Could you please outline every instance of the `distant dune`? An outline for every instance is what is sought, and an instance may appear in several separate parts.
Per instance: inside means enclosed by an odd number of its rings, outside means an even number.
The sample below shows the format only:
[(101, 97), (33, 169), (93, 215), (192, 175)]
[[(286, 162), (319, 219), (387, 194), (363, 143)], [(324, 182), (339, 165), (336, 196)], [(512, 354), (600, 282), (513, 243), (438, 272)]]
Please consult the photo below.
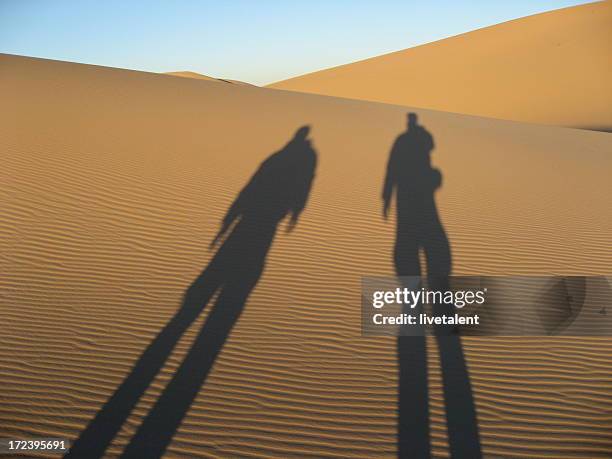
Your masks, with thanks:
[(199, 79), (211, 81), (219, 81), (215, 78), (195, 72), (189, 71), (177, 71), (175, 72), (166, 72), (163, 74), (174, 76), (189, 78)]
[[(216, 252), (208, 248), (229, 205), (265, 159), (285, 145), (299, 127), (308, 124), (319, 161), (310, 197), (293, 233), (278, 229), (261, 277), (233, 331), (170, 445), (167, 457), (392, 457), (396, 454), (397, 362), (395, 339), (360, 336), (360, 283), (363, 275), (394, 275), (392, 256), (395, 226), (381, 217), (381, 189), (390, 146), (405, 127), (406, 107), (238, 85), (227, 85), (140, 72), (4, 55), (0, 57), (0, 148), (3, 163), (0, 174), (0, 253), (2, 257), (0, 359), (0, 438), (38, 436), (76, 438), (128, 374), (142, 352), (177, 310), (187, 288)], [(612, 191), (612, 138), (610, 134), (414, 109), (436, 141), (432, 161), (443, 173), (443, 186), (436, 194), (441, 219), (450, 239), (454, 274), (599, 274), (612, 272), (610, 195)], [(612, 453), (612, 339), (564, 338), (464, 338), (483, 449), (487, 457), (610, 457)], [(512, 29), (533, 23), (554, 24), (579, 16), (601, 15), (604, 8), (594, 5), (531, 18), (407, 52), (418, 56), (428, 48), (451, 61), (434, 60), (432, 66), (450, 76), (457, 73), (448, 46), (475, 36), (500, 36), (497, 46), (484, 39), (478, 57), (488, 48), (501, 58), (489, 70), (496, 75), (504, 52), (524, 46)], [(203, 322), (200, 318), (187, 332), (110, 447), (108, 457), (119, 455), (181, 362)], [(596, 81), (541, 112), (541, 119), (569, 124), (595, 122), (587, 107), (602, 107), (593, 97), (600, 82)], [(435, 457), (449, 457), (437, 349), (429, 352), (431, 421)], [(510, 113), (538, 114), (536, 100), (524, 96), (529, 86), (521, 73), (506, 94), (519, 94), (506, 102), (530, 101), (529, 110), (508, 109)], [(600, 49), (581, 58), (588, 37), (563, 47), (575, 50), (578, 67), (594, 72)], [(530, 95), (542, 102), (542, 91), (558, 91), (564, 83), (552, 78)], [(428, 77), (414, 91), (415, 103), (434, 93)], [(381, 65), (376, 88), (385, 91), (388, 64)], [(534, 45), (539, 60), (546, 60), (545, 48)], [(402, 53), (370, 63), (395, 61)], [(404, 93), (408, 97), (415, 80), (409, 80)]]
[(164, 74), (173, 76), (177, 76), (181, 77), (198, 79), (210, 81), (216, 81), (235, 84), (244, 85), (250, 85), (252, 84), (236, 80), (224, 79), (215, 78), (194, 72), (188, 71), (178, 71), (176, 72), (165, 72)]
[(612, 2), (601, 2), (572, 7), (518, 19), (413, 48), (297, 77), (269, 85), (275, 88), (411, 106), (513, 120), (612, 131)]

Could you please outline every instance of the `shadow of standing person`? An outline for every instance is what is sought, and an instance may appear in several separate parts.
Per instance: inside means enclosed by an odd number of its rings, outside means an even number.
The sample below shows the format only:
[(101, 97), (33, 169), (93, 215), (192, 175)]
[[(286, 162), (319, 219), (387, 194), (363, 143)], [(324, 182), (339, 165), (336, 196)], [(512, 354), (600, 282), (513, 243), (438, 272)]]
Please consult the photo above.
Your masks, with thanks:
[(196, 319), (217, 291), (217, 299), (187, 355), (123, 453), (123, 457), (148, 458), (161, 457), (204, 382), (225, 342), (242, 311), (249, 295), (256, 285), (264, 269), (265, 260), (281, 220), (290, 215), (288, 231), (294, 227), (307, 202), (316, 166), (316, 153), (308, 138), (310, 128), (303, 125), (283, 149), (266, 159), (229, 208), (211, 248), (227, 236), (206, 268), (187, 289), (180, 309), (150, 344), (121, 385), (79, 437), (65, 457), (101, 458), (106, 449), (167, 359), (185, 331)]
[[(428, 289), (444, 291), (448, 289), (451, 270), (451, 255), (449, 242), (439, 217), (434, 196), (435, 190), (441, 186), (442, 174), (431, 166), (431, 152), (434, 147), (433, 137), (423, 126), (419, 125), (416, 113), (408, 113), (408, 129), (397, 138), (390, 153), (383, 190), (383, 217), (387, 218), (393, 194), (396, 195), (397, 222), (394, 255), (395, 270), (398, 277), (422, 276), (419, 254), (423, 253), (426, 263)], [(429, 418), (427, 367), (427, 342), (425, 336), (400, 336), (396, 339), (399, 366), (398, 437), (398, 457), (426, 458), (431, 456)], [(460, 338), (452, 330), (439, 328), (436, 332), (441, 364), (451, 457), (475, 459), (481, 457), (474, 404), (467, 369)], [(452, 312), (437, 305), (434, 314), (445, 314)], [(414, 286), (403, 285), (413, 290)]]

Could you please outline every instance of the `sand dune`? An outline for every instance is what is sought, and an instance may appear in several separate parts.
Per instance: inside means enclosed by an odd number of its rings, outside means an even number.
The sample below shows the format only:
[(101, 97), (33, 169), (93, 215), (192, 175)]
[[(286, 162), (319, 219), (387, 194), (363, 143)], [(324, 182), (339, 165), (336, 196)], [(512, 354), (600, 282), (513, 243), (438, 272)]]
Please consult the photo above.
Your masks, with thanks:
[[(236, 85), (227, 85), (139, 72), (5, 55), (0, 57), (1, 132), (0, 251), (2, 255), (0, 361), (0, 438), (29, 435), (77, 437), (130, 371), (138, 357), (177, 310), (185, 290), (215, 254), (208, 248), (229, 205), (265, 158), (285, 146), (298, 127), (309, 123), (318, 164), (310, 198), (293, 232), (278, 231), (267, 257), (265, 270), (206, 381), (169, 446), (168, 457), (294, 457), (393, 457), (396, 451), (397, 362), (394, 339), (360, 337), (360, 278), (367, 275), (393, 275), (394, 224), (381, 219), (381, 188), (390, 145), (405, 126), (406, 107)], [(418, 109), (419, 118), (436, 139), (433, 161), (445, 177), (436, 201), (450, 240), (455, 274), (600, 274), (612, 271), (612, 215), (609, 207), (612, 137), (605, 133), (528, 124)], [(609, 457), (612, 453), (612, 340), (591, 338), (465, 338), (464, 343), (477, 410), (483, 452), (490, 457)], [(183, 358), (201, 323), (200, 318), (187, 332), (108, 450), (110, 458), (120, 454)], [(448, 452), (437, 351), (431, 350), (429, 358), (434, 456), (447, 458)], [(559, 111), (557, 122), (594, 122), (588, 112)], [(596, 5), (529, 19), (525, 23), (593, 11), (601, 7)], [(593, 108), (600, 102), (588, 99), (597, 81), (584, 92), (571, 93)]]
[(563, 9), (527, 17), (481, 29), (439, 41), (350, 64), (316, 72), (269, 85), (275, 88), (411, 106), (513, 120), (603, 130), (612, 130), (612, 60), (612, 2), (600, 2)]
[(196, 72), (186, 71), (179, 71), (177, 72), (165, 72), (164, 74), (168, 75), (181, 77), (198, 79), (210, 81), (218, 81), (228, 83), (243, 85), (252, 85), (249, 83), (243, 82), (238, 80), (226, 79), (215, 78), (204, 75)]
[(200, 79), (210, 81), (219, 81), (215, 78), (195, 72), (189, 71), (177, 71), (175, 72), (166, 72), (163, 74), (182, 77), (189, 78)]

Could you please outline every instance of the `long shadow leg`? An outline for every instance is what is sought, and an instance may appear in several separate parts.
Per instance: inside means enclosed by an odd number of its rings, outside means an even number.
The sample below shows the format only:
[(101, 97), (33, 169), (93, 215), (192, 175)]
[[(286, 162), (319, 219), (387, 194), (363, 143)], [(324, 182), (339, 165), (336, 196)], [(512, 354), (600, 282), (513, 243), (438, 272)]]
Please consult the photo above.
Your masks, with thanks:
[(398, 431), (398, 458), (430, 458), (430, 445), (427, 367), (426, 337), (422, 336), (400, 336), (397, 340), (397, 348), (399, 363), (399, 408)]
[(141, 356), (130, 373), (74, 443), (64, 458), (99, 458), (103, 456), (110, 443), (163, 365), (187, 328), (191, 325), (203, 309), (219, 286), (220, 282), (218, 270), (211, 264), (196, 280), (186, 292), (181, 308), (154, 339)]
[[(398, 433), (398, 458), (430, 458), (430, 448), (429, 409), (426, 336), (398, 336), (397, 341), (397, 351), (399, 368)], [(402, 221), (398, 219), (398, 231), (394, 258), (397, 276), (420, 276), (419, 252), (416, 237), (411, 227), (399, 227)], [(413, 290), (414, 286), (403, 285)]]
[(441, 362), (444, 394), (446, 405), (446, 415), (451, 457), (477, 459), (482, 456), (478, 431), (475, 406), (467, 367), (461, 343), (461, 338), (457, 335), (437, 337)]
[[(482, 456), (479, 438), (475, 406), (467, 367), (461, 341), (457, 327), (441, 325), (436, 328), (436, 336), (440, 357), (446, 411), (447, 427), (451, 457), (477, 459)], [(441, 226), (434, 227), (431, 232), (433, 237), (428, 244), (427, 256), (429, 285), (432, 290), (449, 291), (450, 287), (449, 277), (451, 269), (451, 258), (448, 240)], [(452, 316), (455, 312), (454, 306), (441, 304), (436, 306), (435, 311), (437, 315)]]
[(258, 279), (254, 279), (244, 283), (232, 282), (225, 284), (216, 302), (200, 332), (183, 362), (123, 453), (123, 458), (158, 458), (162, 456), (209, 373), (233, 326), (240, 316), (248, 296)]

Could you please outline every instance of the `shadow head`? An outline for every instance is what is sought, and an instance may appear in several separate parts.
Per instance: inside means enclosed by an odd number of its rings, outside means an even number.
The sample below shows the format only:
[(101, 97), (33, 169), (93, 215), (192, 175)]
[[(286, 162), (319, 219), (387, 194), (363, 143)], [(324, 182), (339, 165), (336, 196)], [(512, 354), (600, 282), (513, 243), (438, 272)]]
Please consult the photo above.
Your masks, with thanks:
[(304, 125), (298, 129), (294, 135), (293, 141), (298, 142), (302, 142), (306, 141), (311, 129), (310, 125)]
[(407, 118), (408, 128), (414, 127), (418, 125), (418, 115), (415, 113), (414, 112), (410, 112), (409, 114), (408, 112)]

